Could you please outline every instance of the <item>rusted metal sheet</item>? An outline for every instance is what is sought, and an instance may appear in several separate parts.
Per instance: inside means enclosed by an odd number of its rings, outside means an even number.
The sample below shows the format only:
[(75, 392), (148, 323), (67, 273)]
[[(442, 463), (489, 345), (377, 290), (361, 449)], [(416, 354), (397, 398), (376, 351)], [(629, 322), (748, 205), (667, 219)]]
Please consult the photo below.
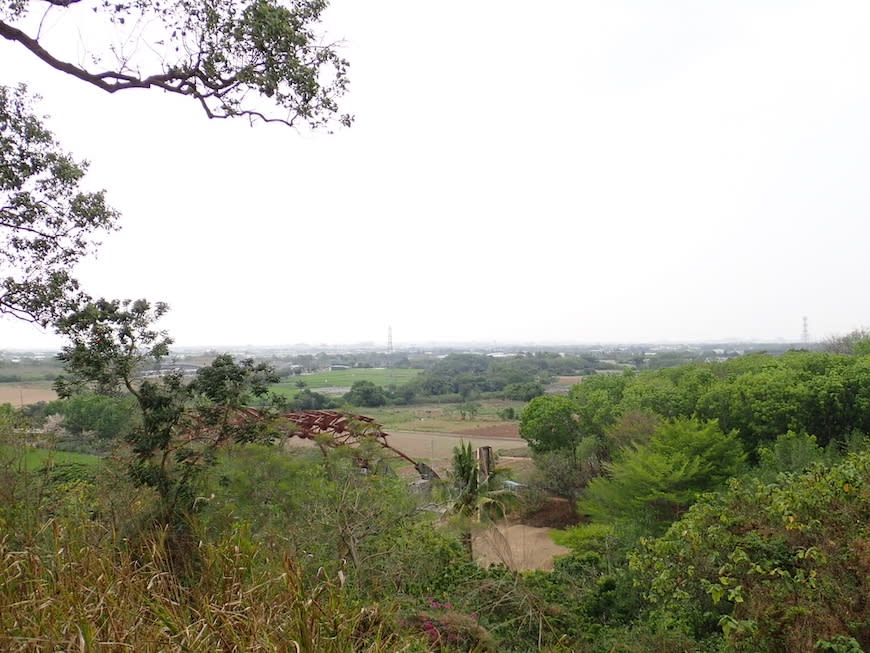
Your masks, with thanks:
[(386, 435), (379, 424), (371, 418), (332, 410), (317, 410), (313, 411), (300, 411), (283, 414), (279, 417), (289, 420), (297, 426), (298, 430), (291, 435), (311, 440), (321, 434), (329, 434), (337, 444), (350, 444), (359, 442), (362, 438), (373, 437), (386, 442)]
[[(381, 446), (413, 464), (418, 473), (426, 480), (438, 479), (437, 473), (423, 463), (419, 463), (388, 443), (388, 435), (379, 423), (369, 417), (332, 410), (314, 410), (283, 413), (277, 416), (279, 428), (282, 418), (295, 427), (284, 431), (288, 436), (311, 440), (318, 439), (319, 443), (334, 447), (345, 445), (358, 445), (365, 440), (372, 439)], [(242, 412), (253, 418), (263, 416), (258, 410), (248, 408)], [(360, 464), (367, 467), (367, 461), (360, 460)], [(329, 436), (328, 440), (319, 436)]]

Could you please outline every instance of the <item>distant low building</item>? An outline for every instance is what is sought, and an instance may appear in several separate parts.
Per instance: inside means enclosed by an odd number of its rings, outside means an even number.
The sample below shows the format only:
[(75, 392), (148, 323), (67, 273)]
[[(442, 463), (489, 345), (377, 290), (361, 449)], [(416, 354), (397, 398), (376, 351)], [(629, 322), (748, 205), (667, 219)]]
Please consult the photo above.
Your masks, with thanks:
[(176, 374), (180, 373), (186, 376), (194, 376), (200, 368), (199, 365), (184, 363), (174, 363), (159, 366), (154, 368), (143, 370), (141, 377), (160, 377), (171, 374)]

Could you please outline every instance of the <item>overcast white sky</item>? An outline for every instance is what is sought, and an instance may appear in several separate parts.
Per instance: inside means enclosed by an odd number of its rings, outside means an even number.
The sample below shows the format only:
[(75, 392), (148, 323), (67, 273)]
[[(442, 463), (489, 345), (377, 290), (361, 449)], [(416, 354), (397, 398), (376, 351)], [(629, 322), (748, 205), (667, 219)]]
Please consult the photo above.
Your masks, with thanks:
[[(91, 294), (166, 300), (173, 309), (163, 323), (182, 345), (385, 342), (390, 324), (396, 345), (425, 341), (547, 342), (692, 341), (734, 338), (800, 340), (803, 315), (814, 340), (870, 323), (868, 244), (870, 240), (870, 3), (859, 1), (687, 0), (585, 1), (443, 0), (333, 0), (325, 26), (331, 39), (344, 38), (352, 84), (345, 106), (357, 116), (353, 128), (330, 135), (301, 134), (280, 126), (208, 121), (193, 102), (147, 90), (108, 95), (33, 62), (21, 47), (0, 42), (0, 83), (30, 82), (64, 147), (91, 161), (89, 185), (108, 190), (111, 203), (123, 212), (123, 230), (105, 239), (99, 257), (78, 270)], [(0, 347), (54, 345), (34, 328), (0, 320)]]

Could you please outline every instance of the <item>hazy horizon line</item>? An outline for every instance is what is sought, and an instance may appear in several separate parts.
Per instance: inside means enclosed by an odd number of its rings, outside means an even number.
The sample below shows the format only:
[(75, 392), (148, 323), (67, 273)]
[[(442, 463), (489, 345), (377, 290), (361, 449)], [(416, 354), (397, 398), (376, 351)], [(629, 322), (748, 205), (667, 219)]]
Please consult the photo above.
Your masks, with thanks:
[[(813, 346), (821, 341), (813, 340), (804, 341), (782, 338), (764, 338), (760, 339), (734, 337), (722, 338), (648, 340), (592, 340), (582, 341), (558, 340), (429, 340), (393, 342), (393, 351), (429, 347), (445, 348), (470, 347), (485, 347), (489, 349), (504, 347), (585, 347), (590, 348), (605, 347), (660, 346), (742, 345), (763, 345), (767, 344)], [(325, 342), (265, 343), (195, 343), (173, 342), (171, 349), (223, 350), (228, 349), (300, 349), (315, 350), (319, 348), (362, 348), (372, 350), (388, 350), (388, 344), (367, 340), (359, 341)], [(62, 347), (54, 347), (40, 346), (14, 346), (0, 348), (0, 352), (59, 352)]]

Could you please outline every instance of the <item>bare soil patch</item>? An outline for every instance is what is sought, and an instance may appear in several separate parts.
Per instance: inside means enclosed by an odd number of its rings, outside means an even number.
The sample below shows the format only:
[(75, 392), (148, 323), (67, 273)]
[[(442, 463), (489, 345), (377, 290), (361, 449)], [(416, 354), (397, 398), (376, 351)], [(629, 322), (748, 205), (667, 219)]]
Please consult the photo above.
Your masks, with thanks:
[(473, 536), (472, 543), (474, 558), (484, 566), (500, 563), (515, 571), (536, 570), (552, 570), (555, 557), (570, 553), (570, 550), (552, 541), (550, 534), (554, 529), (561, 528), (578, 523), (579, 519), (573, 502), (566, 499), (554, 497), (549, 499), (532, 514), (525, 517), (514, 523), (495, 524)]
[(474, 535), (472, 539), (472, 547), (474, 558), (480, 565), (503, 564), (510, 569), (518, 571), (535, 570), (553, 570), (555, 557), (567, 554), (570, 550), (554, 543), (548, 534), (553, 529), (529, 526), (524, 524), (495, 525)]
[(538, 508), (532, 513), (524, 517), (519, 521), (526, 525), (536, 527), (563, 528), (579, 523), (580, 517), (577, 512), (575, 503), (567, 499), (556, 497), (550, 497), (542, 506)]
[(556, 377), (552, 383), (546, 387), (546, 394), (559, 394), (563, 395), (568, 394), (574, 385), (582, 381), (583, 376), (559, 376), (561, 377)]

